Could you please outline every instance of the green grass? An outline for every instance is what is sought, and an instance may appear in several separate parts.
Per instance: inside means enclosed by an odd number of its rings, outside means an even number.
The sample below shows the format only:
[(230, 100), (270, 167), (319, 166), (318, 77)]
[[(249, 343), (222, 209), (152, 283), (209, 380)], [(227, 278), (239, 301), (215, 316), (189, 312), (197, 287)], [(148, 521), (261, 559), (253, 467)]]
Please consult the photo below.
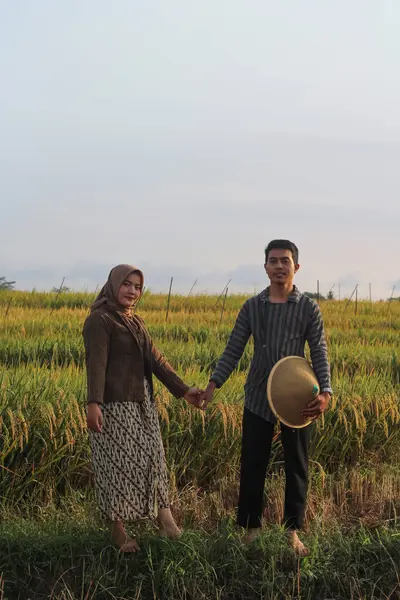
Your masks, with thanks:
[(342, 530), (334, 526), (323, 535), (318, 531), (310, 531), (305, 538), (311, 551), (310, 556), (299, 562), (288, 549), (284, 533), (279, 526), (270, 528), (249, 549), (243, 546), (236, 531), (229, 520), (223, 521), (213, 533), (187, 530), (181, 539), (173, 542), (155, 537), (148, 524), (139, 528), (140, 552), (132, 557), (121, 556), (110, 544), (107, 530), (94, 526), (90, 521), (79, 523), (74, 520), (58, 519), (53, 515), (44, 520), (28, 521), (15, 519), (0, 526), (0, 570), (3, 574), (4, 598), (45, 598), (148, 599), (252, 599), (347, 599), (397, 598), (400, 591), (400, 528), (382, 527), (371, 532), (363, 528), (350, 530), (344, 535)]

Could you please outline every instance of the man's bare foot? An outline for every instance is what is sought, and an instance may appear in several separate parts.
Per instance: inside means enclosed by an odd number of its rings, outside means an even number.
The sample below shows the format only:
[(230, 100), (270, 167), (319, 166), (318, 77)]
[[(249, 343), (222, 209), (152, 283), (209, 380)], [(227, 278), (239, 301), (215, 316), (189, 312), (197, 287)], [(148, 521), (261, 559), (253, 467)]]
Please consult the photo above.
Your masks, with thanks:
[(114, 542), (120, 550), (121, 552), (128, 553), (132, 553), (136, 552), (140, 549), (138, 544), (135, 539), (129, 537), (126, 532), (122, 521), (114, 521), (112, 528), (112, 537)]
[(177, 525), (175, 521), (169, 508), (165, 508), (163, 509), (159, 509), (158, 513), (158, 517), (159, 529), (158, 531), (160, 536), (167, 537), (171, 539), (175, 539), (179, 538), (182, 534), (181, 529)]
[(309, 554), (309, 550), (308, 549), (299, 538), (296, 531), (289, 530), (288, 533), (289, 543), (292, 548), (297, 556), (301, 557), (305, 557)]
[(243, 537), (242, 539), (242, 543), (246, 545), (250, 545), (260, 534), (261, 532), (261, 528), (249, 528), (246, 533)]

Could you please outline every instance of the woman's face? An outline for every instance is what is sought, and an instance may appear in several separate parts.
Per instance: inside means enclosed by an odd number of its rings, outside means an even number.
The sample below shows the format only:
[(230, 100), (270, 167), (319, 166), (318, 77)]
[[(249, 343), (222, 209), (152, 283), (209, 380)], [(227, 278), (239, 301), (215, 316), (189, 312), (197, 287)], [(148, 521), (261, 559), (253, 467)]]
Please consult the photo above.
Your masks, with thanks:
[(118, 303), (125, 308), (131, 308), (136, 302), (139, 298), (141, 294), (141, 279), (139, 275), (132, 272), (122, 283), (119, 289), (117, 299)]

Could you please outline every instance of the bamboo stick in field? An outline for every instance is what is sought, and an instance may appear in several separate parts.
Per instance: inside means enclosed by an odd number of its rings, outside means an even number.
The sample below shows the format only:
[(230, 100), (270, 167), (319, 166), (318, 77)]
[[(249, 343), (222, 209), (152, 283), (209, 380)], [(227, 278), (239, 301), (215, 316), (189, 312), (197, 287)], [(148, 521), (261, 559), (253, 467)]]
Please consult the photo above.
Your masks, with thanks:
[(317, 281), (317, 303), (321, 302), (320, 301), (320, 284), (318, 279)]
[(229, 287), (226, 287), (226, 289), (225, 294), (221, 311), (220, 320), (220, 325), (222, 322), (223, 316), (225, 308), (226, 301)]
[(357, 315), (358, 307), (358, 285), (356, 286), (355, 299), (355, 315)]
[(391, 305), (391, 302), (394, 296), (394, 292), (395, 292), (396, 285), (394, 285), (392, 291), (391, 295), (389, 299), (388, 306), (387, 315), (389, 314)]
[(170, 285), (169, 290), (167, 305), (166, 314), (166, 320), (167, 322), (169, 312), (170, 304), (171, 294), (173, 279), (173, 277), (171, 277)]
[(185, 307), (186, 303), (190, 296), (194, 288), (197, 283), (198, 279), (196, 279), (193, 284), (189, 292), (182, 305), (182, 310)]
[(95, 299), (96, 299), (97, 295), (97, 291), (99, 287), (99, 284), (97, 284), (94, 292), (88, 306), (88, 310), (90, 313), (91, 306)]
[(220, 300), (228, 286), (231, 281), (231, 277), (228, 282), (220, 294), (214, 307), (214, 310), (217, 307)]
[(345, 312), (347, 310), (348, 306), (352, 299), (352, 298), (358, 287), (358, 284), (357, 284), (354, 289), (352, 293), (345, 306), (344, 311)]
[(12, 301), (12, 297), (10, 297), (5, 313), (4, 318), (6, 318), (8, 314)]

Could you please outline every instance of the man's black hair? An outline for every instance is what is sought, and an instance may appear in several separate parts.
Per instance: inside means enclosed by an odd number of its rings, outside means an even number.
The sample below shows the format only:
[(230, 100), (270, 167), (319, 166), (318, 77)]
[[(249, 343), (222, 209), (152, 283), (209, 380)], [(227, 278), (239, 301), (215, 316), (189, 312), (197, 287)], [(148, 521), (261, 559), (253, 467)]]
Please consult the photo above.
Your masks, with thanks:
[(298, 265), (299, 253), (297, 246), (292, 242), (288, 240), (281, 239), (277, 239), (271, 241), (265, 249), (265, 263), (269, 262), (268, 261), (268, 256), (270, 251), (274, 249), (280, 249), (290, 250), (292, 254), (294, 263)]

